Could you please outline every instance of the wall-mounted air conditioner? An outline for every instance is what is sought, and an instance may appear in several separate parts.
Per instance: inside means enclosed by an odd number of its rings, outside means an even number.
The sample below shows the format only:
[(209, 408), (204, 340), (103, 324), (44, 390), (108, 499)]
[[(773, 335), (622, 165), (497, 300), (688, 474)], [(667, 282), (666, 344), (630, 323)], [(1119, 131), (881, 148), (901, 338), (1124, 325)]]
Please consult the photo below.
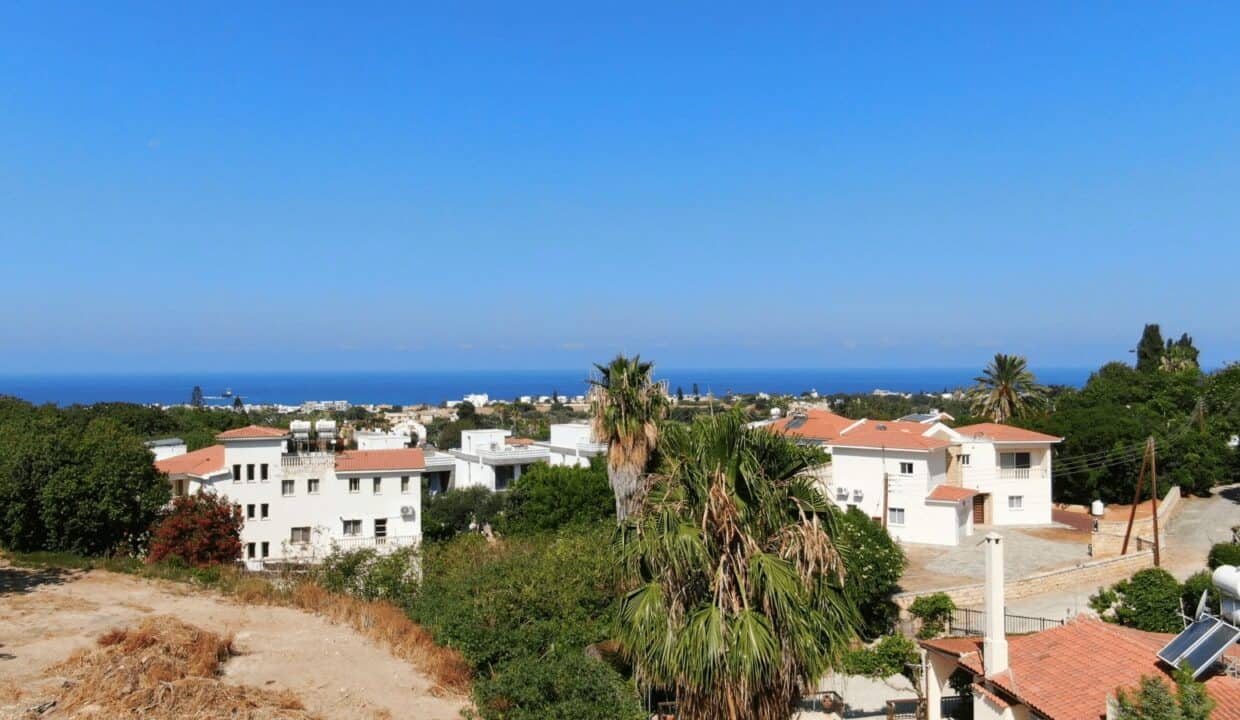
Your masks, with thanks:
[(859, 489), (853, 490), (853, 501), (861, 501), (864, 496), (863, 491)]
[(400, 511), (402, 516), (410, 516), (414, 515), (415, 511), (414, 506), (401, 506)]

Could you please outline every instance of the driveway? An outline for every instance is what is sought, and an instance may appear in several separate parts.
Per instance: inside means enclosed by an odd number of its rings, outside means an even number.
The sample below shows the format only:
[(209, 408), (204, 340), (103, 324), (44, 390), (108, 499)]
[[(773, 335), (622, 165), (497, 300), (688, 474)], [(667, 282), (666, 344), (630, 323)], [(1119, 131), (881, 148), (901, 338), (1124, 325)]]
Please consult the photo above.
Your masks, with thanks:
[(983, 543), (986, 534), (995, 529), (1005, 538), (1005, 577), (1014, 580), (1039, 572), (1078, 564), (1088, 560), (1089, 533), (1055, 525), (1032, 527), (996, 527), (980, 525), (976, 527), (974, 534), (955, 547), (908, 545), (904, 547), (910, 563), (900, 582), (903, 591), (916, 591), (976, 583), (984, 580), (985, 568)]

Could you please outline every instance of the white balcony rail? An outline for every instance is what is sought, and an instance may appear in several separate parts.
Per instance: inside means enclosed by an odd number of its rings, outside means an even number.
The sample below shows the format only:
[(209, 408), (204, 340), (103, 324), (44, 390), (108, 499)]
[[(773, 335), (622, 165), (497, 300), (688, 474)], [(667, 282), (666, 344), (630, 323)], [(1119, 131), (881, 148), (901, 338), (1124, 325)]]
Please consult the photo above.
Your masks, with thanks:
[(381, 553), (393, 551), (397, 549), (416, 545), (419, 540), (419, 536), (350, 536), (352, 537), (332, 538), (331, 543), (333, 548), (345, 551), (364, 549), (375, 549)]
[(1020, 480), (1033, 478), (1035, 479), (1043, 477), (1043, 472), (1041, 468), (1000, 468), (998, 474), (999, 479), (1016, 479)]
[(301, 467), (318, 467), (335, 465), (335, 453), (319, 452), (308, 453), (286, 454), (281, 456), (281, 465), (286, 468)]
[(477, 455), (485, 462), (492, 463), (501, 463), (532, 462), (549, 459), (549, 452), (546, 448), (537, 447), (530, 448), (491, 450), (487, 449), (478, 451)]

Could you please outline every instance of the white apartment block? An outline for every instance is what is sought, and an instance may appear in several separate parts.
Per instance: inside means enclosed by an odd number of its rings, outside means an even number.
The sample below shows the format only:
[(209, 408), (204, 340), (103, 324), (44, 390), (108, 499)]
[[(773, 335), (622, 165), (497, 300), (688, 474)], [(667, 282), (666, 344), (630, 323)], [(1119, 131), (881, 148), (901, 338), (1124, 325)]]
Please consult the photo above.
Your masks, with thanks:
[(202, 490), (223, 495), (241, 511), (244, 521), (241, 537), (244, 557), (249, 567), (259, 568), (264, 561), (314, 561), (336, 549), (376, 548), (380, 552), (421, 543), (421, 477), (426, 465), (421, 449), (404, 448), (342, 451), (332, 421), (320, 421), (314, 434), (307, 432), (309, 423), (285, 430), (254, 425), (218, 434), (218, 445), (157, 461), (155, 466), (168, 475), (175, 496)]
[(974, 526), (1039, 525), (1051, 524), (1052, 448), (1061, 438), (990, 422), (953, 429), (934, 418), (889, 421), (853, 420), (818, 409), (770, 423), (771, 429), (822, 447), (832, 455), (830, 464), (814, 471), (829, 498), (842, 508), (855, 507), (883, 523), (893, 537), (909, 543), (955, 545), (974, 533)]
[(588, 467), (593, 457), (606, 456), (607, 444), (598, 442), (594, 439), (592, 430), (589, 424), (583, 422), (555, 424), (550, 425), (550, 437), (548, 441), (534, 441), (535, 446), (546, 448), (549, 454), (548, 461), (553, 466), (565, 465), (569, 466)]

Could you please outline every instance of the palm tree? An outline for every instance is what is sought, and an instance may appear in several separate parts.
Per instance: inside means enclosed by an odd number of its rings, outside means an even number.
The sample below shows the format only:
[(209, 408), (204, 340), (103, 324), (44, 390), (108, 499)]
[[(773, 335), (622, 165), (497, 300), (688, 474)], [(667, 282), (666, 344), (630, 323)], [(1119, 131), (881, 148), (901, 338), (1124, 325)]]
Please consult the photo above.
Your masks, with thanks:
[(739, 412), (700, 417), (690, 426), (670, 424), (659, 444), (660, 468), (652, 477), (641, 509), (622, 526), (619, 544), (626, 579), (636, 587), (620, 603), (616, 636), (642, 682), (675, 689), (678, 719), (785, 720), (792, 716), (803, 690), (819, 680), (854, 636), (858, 621), (856, 611), (843, 590), (844, 550), (836, 547), (834, 518), (828, 502), (804, 472), (819, 460), (815, 449), (798, 446), (776, 433), (748, 428)]
[(975, 378), (976, 385), (969, 392), (971, 411), (976, 414), (988, 417), (996, 422), (1003, 423), (1026, 414), (1045, 402), (1045, 388), (1037, 384), (1034, 374), (1028, 370), (1026, 358), (998, 353), (979, 377)]
[(658, 438), (658, 421), (664, 417), (669, 403), (663, 387), (653, 381), (653, 363), (640, 361), (640, 356), (626, 357), (618, 354), (608, 365), (594, 365), (598, 375), (590, 380), (592, 421), (595, 439), (608, 444), (608, 476), (615, 495), (617, 520), (622, 522), (632, 510), (633, 498)]

